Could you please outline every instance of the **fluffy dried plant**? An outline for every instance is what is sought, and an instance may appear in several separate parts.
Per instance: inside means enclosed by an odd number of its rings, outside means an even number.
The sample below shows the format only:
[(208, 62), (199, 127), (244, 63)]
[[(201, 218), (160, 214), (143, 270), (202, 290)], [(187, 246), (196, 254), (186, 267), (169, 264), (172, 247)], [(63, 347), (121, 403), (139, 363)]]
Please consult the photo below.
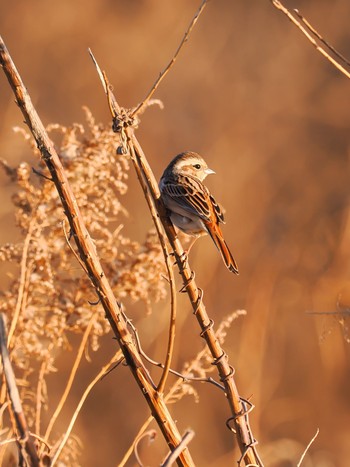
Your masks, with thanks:
[[(0, 292), (1, 299), (0, 310), (7, 316), (9, 325), (8, 343), (28, 423), (40, 431), (41, 410), (49, 404), (45, 380), (48, 374), (56, 371), (56, 360), (61, 350), (69, 348), (72, 334), (84, 334), (89, 326), (89, 338), (86, 345), (95, 352), (99, 346), (99, 338), (111, 330), (100, 306), (92, 306), (96, 299), (91, 283), (74, 256), (70, 248), (70, 235), (65, 224), (61, 203), (54, 185), (42, 167), (33, 171), (29, 164), (23, 162), (13, 169), (3, 159), (0, 163), (17, 188), (13, 198), (16, 222), (23, 236), (23, 242), (3, 245), (0, 249), (0, 261), (18, 264), (18, 274), (11, 279), (10, 286)], [(164, 271), (164, 261), (154, 231), (149, 231), (144, 242), (140, 244), (123, 235), (122, 226), (128, 214), (121, 200), (128, 188), (129, 160), (127, 156), (116, 154), (116, 137), (112, 130), (96, 123), (89, 110), (85, 109), (86, 125), (75, 124), (70, 127), (52, 125), (48, 128), (52, 137), (58, 140), (60, 156), (89, 230), (95, 242), (97, 251), (104, 262), (104, 267), (117, 298), (130, 297), (134, 302), (143, 301), (149, 310), (151, 305), (166, 296), (166, 283), (162, 278)], [(30, 145), (35, 157), (35, 164), (38, 159), (38, 151), (28, 132), (17, 128)], [(66, 446), (66, 457), (72, 456), (76, 459), (76, 444), (73, 439)], [(3, 384), (0, 401), (4, 404), (6, 392)]]

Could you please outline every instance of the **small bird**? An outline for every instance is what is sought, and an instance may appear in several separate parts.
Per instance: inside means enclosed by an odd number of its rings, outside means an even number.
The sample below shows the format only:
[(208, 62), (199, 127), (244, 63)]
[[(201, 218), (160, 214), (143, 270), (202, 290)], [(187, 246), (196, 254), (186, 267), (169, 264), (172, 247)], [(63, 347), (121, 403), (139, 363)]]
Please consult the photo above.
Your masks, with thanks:
[(220, 222), (224, 223), (224, 216), (220, 206), (203, 183), (206, 176), (215, 172), (209, 168), (203, 158), (198, 153), (187, 151), (176, 156), (170, 163), (165, 170), (160, 180), (159, 186), (164, 204), (170, 214), (170, 218), (174, 225), (188, 235), (198, 237), (202, 235), (209, 234), (220, 252), (226, 267), (233, 273), (238, 274), (238, 270), (237, 265), (224, 239), (220, 226)]

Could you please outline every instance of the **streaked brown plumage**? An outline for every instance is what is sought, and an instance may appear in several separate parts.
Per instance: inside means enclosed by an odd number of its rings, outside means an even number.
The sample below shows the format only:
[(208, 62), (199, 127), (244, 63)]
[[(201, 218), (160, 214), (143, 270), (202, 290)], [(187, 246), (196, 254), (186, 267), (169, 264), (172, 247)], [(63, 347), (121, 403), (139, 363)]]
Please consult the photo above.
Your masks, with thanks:
[(170, 213), (170, 217), (174, 225), (187, 234), (197, 237), (208, 233), (210, 235), (221, 254), (226, 267), (232, 272), (238, 274), (238, 270), (237, 265), (224, 239), (220, 226), (220, 222), (224, 223), (224, 216), (220, 207), (211, 194), (206, 186), (202, 183), (206, 176), (215, 172), (209, 168), (203, 158), (195, 152), (185, 152), (178, 155), (173, 159), (165, 170), (160, 181), (160, 189), (163, 201)]

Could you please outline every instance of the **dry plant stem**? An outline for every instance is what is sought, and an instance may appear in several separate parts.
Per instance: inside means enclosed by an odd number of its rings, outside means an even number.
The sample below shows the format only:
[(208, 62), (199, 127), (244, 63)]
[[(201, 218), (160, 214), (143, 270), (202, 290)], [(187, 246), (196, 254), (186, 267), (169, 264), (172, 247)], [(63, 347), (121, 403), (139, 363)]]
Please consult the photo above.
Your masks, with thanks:
[(196, 286), (193, 274), (188, 262), (181, 244), (177, 236), (174, 228), (170, 220), (167, 216), (162, 202), (160, 196), (158, 185), (140, 145), (135, 136), (132, 128), (127, 128), (128, 138), (131, 142), (133, 146), (141, 167), (145, 174), (144, 179), (148, 182), (150, 191), (157, 204), (159, 215), (162, 220), (165, 231), (174, 253), (177, 264), (184, 283), (184, 289), (188, 294), (193, 310), (201, 329), (201, 335), (205, 340), (208, 347), (213, 358), (213, 364), (217, 366), (220, 378), (225, 387), (226, 394), (231, 410), (235, 430), (237, 434), (238, 442), (244, 461), (249, 464), (262, 465), (256, 450), (255, 441), (250, 428), (247, 415), (234, 380), (234, 369), (229, 365), (227, 354), (222, 348), (215, 335), (213, 328), (213, 323), (208, 316), (202, 299), (203, 291)]
[[(44, 379), (47, 369), (49, 362), (49, 356), (42, 363), (40, 369), (38, 379), (37, 391), (36, 396), (36, 402), (35, 425), (35, 432), (40, 434), (41, 428), (40, 424), (41, 420), (42, 398), (43, 387), (45, 383)], [(54, 346), (53, 341), (48, 347), (47, 352), (48, 350), (48, 355), (51, 355), (52, 350)]]
[(28, 231), (24, 243), (21, 261), (20, 268), (20, 278), (19, 287), (16, 305), (13, 317), (8, 335), (8, 348), (11, 348), (12, 340), (17, 324), (20, 313), (23, 308), (23, 300), (26, 281), (27, 269), (28, 267), (27, 262), (29, 246), (32, 239), (32, 235), (34, 227), (36, 223), (36, 218), (32, 218), (29, 224)]
[(3, 440), (0, 444), (0, 466), (4, 466), (3, 459), (6, 452), (7, 444), (8, 444), (13, 441), (17, 443), (17, 439), (15, 438), (13, 438), (13, 433), (14, 434), (12, 429), (10, 429), (7, 434), (6, 437), (8, 439)]
[(177, 264), (184, 283), (183, 290), (187, 291), (196, 317), (201, 329), (201, 335), (205, 340), (213, 358), (213, 364), (217, 366), (221, 381), (223, 382), (231, 410), (234, 426), (242, 456), (238, 463), (244, 460), (246, 464), (250, 464), (259, 466), (263, 465), (257, 452), (256, 443), (249, 424), (248, 413), (239, 395), (234, 379), (234, 368), (229, 365), (227, 355), (216, 338), (213, 328), (213, 322), (208, 316), (202, 299), (203, 291), (195, 285), (194, 274), (189, 266), (187, 257), (177, 236), (173, 225), (168, 217), (160, 195), (159, 188), (152, 171), (131, 126), (134, 120), (118, 104), (111, 90), (106, 74), (101, 72), (96, 60), (93, 58), (107, 96), (109, 106), (113, 119), (113, 129), (121, 135), (122, 144), (128, 145), (128, 147), (121, 147), (125, 154), (129, 149), (132, 154), (136, 172), (143, 172), (138, 178), (146, 194), (146, 190), (143, 185), (143, 181), (147, 183), (153, 202), (148, 202), (149, 206), (156, 206), (157, 214), (151, 209), (152, 218), (157, 226), (159, 216), (174, 253)]
[[(13, 431), (10, 427), (10, 429), (8, 429), (8, 434), (7, 432), (6, 437), (7, 439), (0, 442), (0, 466), (4, 465), (3, 464), (3, 460), (5, 453), (6, 449), (6, 445), (10, 439), (11, 441), (12, 439)], [(4, 405), (8, 403), (6, 400)]]
[[(8, 441), (12, 439), (13, 431), (9, 426), (6, 436), (7, 439), (0, 442), (0, 466), (4, 465), (3, 464), (3, 458), (5, 453), (6, 447), (3, 446), (8, 442)], [(5, 399), (4, 403), (0, 404), (0, 426), (4, 426), (3, 419), (3, 415), (5, 411), (9, 406), (10, 405), (10, 401)], [(2, 386), (4, 387), (5, 391), (4, 390), (6, 396), (7, 393), (6, 388), (6, 382), (3, 374), (2, 376), (3, 382)], [(4, 431), (3, 436), (5, 432), (6, 431)]]
[[(8, 444), (12, 443), (17, 442), (17, 439), (15, 438), (9, 438), (11, 439), (7, 439), (0, 442), (0, 447), (6, 446)], [(2, 465), (1, 463), (0, 465)]]
[[(80, 363), (83, 355), (86, 344), (95, 320), (97, 316), (95, 311), (91, 317), (82, 338), (78, 351), (77, 355), (75, 360), (64, 391), (54, 413), (51, 418), (45, 433), (44, 440), (45, 443), (48, 443), (51, 432), (56, 421), (68, 397), (70, 391)], [(42, 453), (45, 446), (42, 446), (40, 453)]]
[(300, 14), (298, 10), (294, 9), (294, 13), (318, 39), (330, 50), (341, 60), (349, 66), (350, 66), (350, 62), (341, 54), (329, 43), (320, 35), (316, 29), (314, 29), (312, 25)]
[(152, 216), (158, 235), (162, 249), (168, 275), (171, 295), (170, 299), (171, 301), (170, 316), (169, 333), (166, 357), (162, 375), (157, 387), (158, 393), (163, 393), (166, 381), (169, 373), (175, 340), (176, 308), (176, 295), (175, 282), (172, 263), (168, 251), (162, 225), (158, 215), (154, 200), (149, 190), (147, 182), (144, 178), (142, 169), (139, 164), (139, 160), (136, 154), (133, 146), (129, 140), (129, 145), (135, 168), (138, 178), (144, 192), (145, 197), (152, 215)]
[(319, 433), (319, 428), (317, 428), (316, 432), (312, 439), (311, 439), (309, 443), (305, 449), (301, 457), (299, 463), (298, 461), (297, 467), (300, 467), (306, 455), (306, 454), (317, 437)]
[[(182, 381), (201, 382), (206, 382), (212, 384), (221, 390), (225, 391), (225, 387), (210, 377), (192, 377), (184, 375), (179, 372), (169, 368), (169, 373), (182, 379)], [(164, 369), (164, 365), (163, 364), (152, 359), (143, 351), (138, 334), (136, 329), (130, 320), (129, 324), (134, 334), (138, 350), (139, 350), (140, 354), (144, 357), (146, 361), (157, 367)]]
[(168, 455), (164, 462), (163, 462), (161, 467), (168, 467), (172, 466), (182, 451), (190, 442), (194, 437), (195, 434), (193, 430), (188, 430), (184, 435), (182, 441), (178, 447), (172, 452)]
[[(0, 62), (15, 95), (16, 101), (35, 140), (58, 192), (74, 238), (80, 258), (84, 263), (90, 279), (95, 289), (123, 353), (126, 361), (149, 406), (154, 417), (170, 449), (173, 450), (181, 441), (181, 436), (165, 404), (163, 397), (158, 393), (150, 376), (135, 345), (120, 306), (114, 296), (109, 283), (103, 271), (94, 245), (85, 225), (74, 195), (72, 191), (60, 160), (48, 135), (33, 106), (30, 98), (1, 37), (0, 38)], [(194, 465), (188, 450), (184, 450), (178, 461), (178, 465)]]
[(151, 416), (147, 418), (147, 419), (141, 427), (138, 432), (132, 443), (129, 447), (120, 463), (119, 462), (118, 467), (124, 467), (127, 462), (132, 454), (133, 454), (135, 447), (135, 446), (138, 441), (142, 436), (147, 428), (153, 420), (153, 416)]
[[(152, 421), (153, 419), (152, 417), (148, 417), (148, 418), (140, 428), (131, 445), (128, 449), (124, 456), (122, 460), (118, 465), (118, 467), (123, 467), (126, 463), (132, 454), (133, 453), (134, 445), (137, 440), (144, 432)], [(189, 365), (186, 369), (186, 372), (191, 373), (197, 368), (198, 363), (204, 356), (207, 352), (207, 348), (205, 346), (196, 356)], [(172, 400), (172, 399), (179, 389), (179, 388), (183, 383), (183, 376), (179, 375), (180, 379), (177, 380), (171, 387), (169, 391), (165, 397), (165, 401), (168, 402)], [(220, 330), (221, 326), (219, 326), (217, 332), (221, 331)], [(134, 336), (137, 337), (137, 334)]]
[[(144, 466), (143, 465), (138, 450), (138, 446), (142, 439), (146, 437), (150, 438), (149, 439), (149, 443), (153, 441), (156, 437), (156, 431), (154, 430), (149, 430), (149, 431), (142, 434), (136, 441), (134, 445), (134, 454), (137, 462), (140, 467)], [(176, 450), (178, 448), (177, 446)]]
[(14, 374), (10, 360), (7, 345), (7, 340), (5, 328), (4, 316), (1, 312), (0, 317), (0, 347), (3, 369), (9, 395), (15, 417), (16, 425), (20, 439), (20, 445), (23, 442), (26, 452), (29, 457), (31, 465), (34, 467), (42, 465), (37, 454), (37, 453), (33, 438), (29, 432), (26, 420), (24, 415), (20, 398)]
[(330, 46), (310, 24), (297, 12), (295, 13), (297, 17), (296, 17), (278, 0), (270, 0), (273, 6), (285, 14), (288, 18), (306, 37), (315, 48), (320, 53), (330, 62), (342, 73), (348, 78), (350, 78), (350, 72), (345, 68), (327, 52), (324, 47), (319, 44), (312, 35), (313, 34), (330, 50), (333, 52), (347, 64), (347, 60), (342, 57), (334, 48)]
[(130, 116), (135, 117), (143, 112), (145, 106), (147, 106), (154, 93), (157, 89), (162, 81), (168, 73), (174, 64), (180, 52), (184, 45), (188, 40), (191, 33), (200, 16), (209, 0), (203, 0), (197, 12), (192, 19), (190, 24), (184, 36), (173, 57), (164, 70), (160, 74), (158, 78), (152, 87), (144, 100), (131, 112)]
[(47, 367), (47, 360), (44, 360), (41, 364), (39, 372), (37, 388), (36, 393), (36, 401), (35, 422), (35, 432), (40, 433), (41, 425), (41, 418), (42, 400), (42, 396), (41, 398), (43, 387), (44, 381), (44, 377)]
[(99, 372), (95, 377), (89, 384), (85, 390), (76, 408), (68, 426), (65, 432), (64, 436), (57, 449), (53, 457), (51, 462), (50, 467), (53, 467), (56, 463), (70, 435), (80, 411), (86, 399), (93, 388), (100, 380), (109, 368), (119, 360), (123, 357), (120, 349), (110, 360)]

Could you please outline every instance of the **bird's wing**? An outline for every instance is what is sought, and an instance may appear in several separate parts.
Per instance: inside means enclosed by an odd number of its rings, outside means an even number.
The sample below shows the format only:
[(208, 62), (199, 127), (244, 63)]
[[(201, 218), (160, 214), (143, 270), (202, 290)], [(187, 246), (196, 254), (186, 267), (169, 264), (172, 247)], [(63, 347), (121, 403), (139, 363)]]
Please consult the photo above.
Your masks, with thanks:
[(219, 222), (223, 222), (224, 218), (220, 207), (216, 202), (214, 198), (206, 187), (198, 180), (190, 176), (177, 176), (179, 177), (163, 179), (161, 183), (161, 190), (162, 194), (168, 197), (178, 204), (182, 208), (189, 213), (196, 215), (206, 221), (211, 221), (213, 211)]
[(217, 217), (218, 222), (220, 222), (225, 223), (224, 214), (221, 207), (216, 201), (214, 197), (210, 194), (210, 198), (212, 206), (214, 209), (215, 213)]

